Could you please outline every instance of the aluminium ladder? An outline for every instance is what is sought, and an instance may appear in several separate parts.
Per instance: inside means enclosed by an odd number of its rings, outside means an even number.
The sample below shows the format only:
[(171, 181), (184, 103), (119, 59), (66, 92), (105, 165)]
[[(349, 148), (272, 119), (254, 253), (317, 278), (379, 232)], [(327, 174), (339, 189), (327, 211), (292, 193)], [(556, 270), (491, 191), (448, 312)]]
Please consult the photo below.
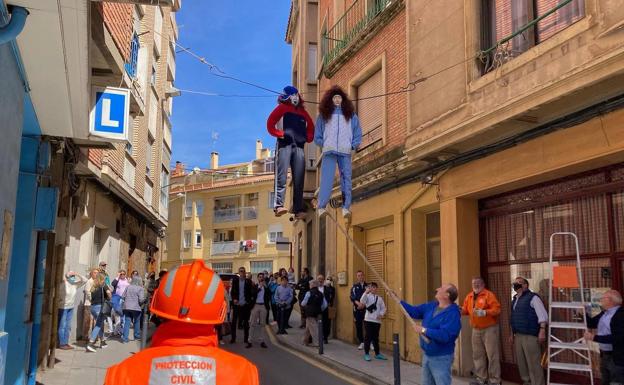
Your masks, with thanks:
[[(569, 232), (555, 232), (550, 237), (550, 251), (549, 266), (551, 279), (549, 281), (549, 307), (548, 314), (549, 320), (548, 343), (547, 352), (548, 356), (547, 377), (547, 384), (554, 385), (563, 385), (550, 382), (551, 374), (551, 370), (572, 371), (577, 372), (577, 371), (589, 373), (590, 385), (594, 385), (593, 376), (591, 354), (589, 343), (585, 340), (583, 335), (572, 341), (566, 341), (553, 335), (553, 329), (564, 330), (571, 330), (571, 333), (584, 333), (587, 329), (587, 312), (583, 282), (582, 278), (579, 243), (576, 234)], [(576, 272), (578, 280), (578, 288), (580, 291), (580, 302), (572, 301), (568, 302), (558, 301), (553, 301), (553, 285), (554, 273), (553, 258), (554, 250), (553, 243), (555, 236), (572, 237), (575, 243), (576, 259)], [(565, 322), (553, 321), (552, 316), (552, 309), (561, 309), (581, 312), (582, 316), (582, 322)], [(552, 358), (563, 352), (571, 352), (575, 355), (581, 358), (582, 363), (560, 362), (553, 362)]]

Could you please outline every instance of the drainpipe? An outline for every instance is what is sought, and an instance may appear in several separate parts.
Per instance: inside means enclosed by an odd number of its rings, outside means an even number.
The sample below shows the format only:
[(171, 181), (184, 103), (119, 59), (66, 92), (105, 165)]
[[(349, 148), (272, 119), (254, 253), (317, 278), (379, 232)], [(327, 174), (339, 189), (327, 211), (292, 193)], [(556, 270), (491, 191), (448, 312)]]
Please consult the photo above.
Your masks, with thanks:
[(29, 13), (25, 8), (17, 6), (13, 6), (11, 9), (11, 18), (8, 24), (0, 28), (0, 46), (13, 40), (20, 34), (23, 29), (25, 25), (26, 19)]
[(35, 266), (34, 295), (34, 310), (30, 351), (30, 355), (28, 371), (28, 385), (35, 385), (36, 381), (39, 342), (39, 338), (41, 333), (42, 307), (44, 296), (45, 272), (46, 256), (47, 254), (48, 240), (44, 238), (38, 241), (38, 245)]

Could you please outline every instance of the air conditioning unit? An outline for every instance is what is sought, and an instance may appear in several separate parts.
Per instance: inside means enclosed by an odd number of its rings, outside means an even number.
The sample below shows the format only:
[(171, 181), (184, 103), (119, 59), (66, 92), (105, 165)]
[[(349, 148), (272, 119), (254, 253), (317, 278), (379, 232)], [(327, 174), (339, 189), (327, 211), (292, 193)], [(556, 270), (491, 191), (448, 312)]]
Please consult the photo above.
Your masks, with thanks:
[(171, 7), (173, 11), (178, 11), (181, 5), (181, 0), (93, 0), (91, 1), (98, 2), (123, 3), (140, 5), (157, 6), (159, 5), (165, 7)]

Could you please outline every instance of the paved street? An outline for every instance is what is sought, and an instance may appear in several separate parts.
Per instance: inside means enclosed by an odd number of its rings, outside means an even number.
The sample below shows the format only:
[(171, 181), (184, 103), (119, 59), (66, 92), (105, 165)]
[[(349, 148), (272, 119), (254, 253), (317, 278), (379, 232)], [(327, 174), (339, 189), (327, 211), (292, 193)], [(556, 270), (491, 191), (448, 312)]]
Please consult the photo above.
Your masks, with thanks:
[(282, 385), (280, 384), (288, 385), (292, 384), (303, 385), (341, 385), (354, 384), (358, 382), (347, 381), (345, 376), (335, 373), (331, 373), (305, 360), (300, 353), (293, 353), (273, 344), (268, 342), (269, 349), (262, 349), (256, 344), (252, 349), (246, 349), (242, 341), (235, 344), (227, 344), (224, 346), (227, 350), (245, 357), (254, 363), (258, 368), (260, 375), (260, 384)]
[[(337, 373), (331, 373), (313, 364), (313, 360), (307, 360), (299, 353), (292, 353), (268, 341), (269, 349), (261, 349), (258, 345), (251, 349), (246, 349), (241, 341), (233, 345), (221, 346), (234, 353), (242, 355), (250, 360), (259, 368), (261, 384), (286, 385), (296, 383), (300, 385), (314, 384), (331, 385), (346, 385), (356, 383)], [(138, 344), (132, 342), (128, 344), (122, 344), (115, 340), (109, 340), (109, 346), (105, 349), (98, 349), (97, 353), (86, 353), (82, 346), (70, 351), (56, 350), (57, 362), (54, 369), (38, 372), (37, 380), (40, 384), (47, 385), (94, 385), (103, 383), (107, 368), (129, 356), (138, 350)]]

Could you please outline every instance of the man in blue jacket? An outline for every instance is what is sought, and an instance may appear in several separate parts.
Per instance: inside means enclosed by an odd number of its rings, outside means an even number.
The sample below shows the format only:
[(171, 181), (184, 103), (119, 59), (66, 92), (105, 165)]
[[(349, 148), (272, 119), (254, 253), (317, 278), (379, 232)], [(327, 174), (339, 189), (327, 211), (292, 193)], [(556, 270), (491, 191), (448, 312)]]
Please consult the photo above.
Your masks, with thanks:
[[(444, 284), (436, 290), (435, 301), (413, 306), (401, 300), (401, 304), (413, 319), (422, 319), (422, 325), (415, 325), (414, 329), (420, 336), (420, 346), (424, 353), (422, 364), (422, 385), (451, 385), (451, 368), (454, 356), (455, 342), (461, 330), (461, 312), (459, 307), (455, 302), (458, 296), (458, 290), (454, 284)], [(390, 294), (396, 296), (396, 292)]]

